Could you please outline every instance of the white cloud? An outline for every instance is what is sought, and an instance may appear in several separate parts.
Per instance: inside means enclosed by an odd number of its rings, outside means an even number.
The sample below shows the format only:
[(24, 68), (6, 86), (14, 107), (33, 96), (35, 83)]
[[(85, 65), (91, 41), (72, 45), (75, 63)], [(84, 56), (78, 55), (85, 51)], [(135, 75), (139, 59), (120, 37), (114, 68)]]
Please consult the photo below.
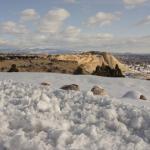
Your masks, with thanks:
[(54, 10), (50, 10), (40, 22), (39, 27), (39, 31), (41, 32), (50, 33), (54, 33), (58, 32), (63, 24), (63, 23), (70, 15), (70, 14), (67, 10), (61, 8)]
[(126, 6), (126, 7), (131, 8), (132, 8), (139, 5), (143, 4), (148, 1), (150, 0), (123, 0), (123, 1)]
[(73, 26), (69, 26), (61, 32), (57, 34), (57, 39), (63, 41), (74, 42), (78, 41), (78, 40), (81, 35), (81, 29), (77, 27)]
[(32, 21), (38, 19), (40, 17), (37, 12), (33, 9), (26, 9), (22, 11), (21, 14), (21, 21), (24, 21), (22, 22), (27, 21)]
[(0, 46), (9, 46), (14, 47), (19, 49), (30, 48), (47, 48), (54, 49), (52, 48), (59, 49), (68, 49), (73, 50), (71, 49), (78, 50), (99, 50), (103, 51), (126, 52), (143, 52), (149, 52), (150, 42), (150, 36), (132, 37), (121, 37), (123, 38), (118, 37), (114, 37), (112, 34), (108, 33), (103, 33), (91, 34), (82, 32), (79, 28), (71, 26), (69, 26), (63, 31), (53, 35), (53, 36), (43, 33), (36, 33), (34, 32), (20, 36), (16, 36), (16, 38), (14, 39), (4, 40), (6, 39), (0, 39)]
[(87, 25), (90, 26), (102, 26), (111, 24), (112, 22), (118, 20), (120, 17), (120, 13), (113, 13), (115, 14), (111, 13), (99, 12), (94, 16), (90, 17), (87, 22)]
[(65, 36), (70, 37), (75, 37), (79, 35), (81, 31), (81, 29), (74, 26), (68, 26), (63, 33)]
[(136, 24), (138, 26), (149, 25), (150, 23), (150, 15), (141, 20)]
[(16, 40), (10, 40), (4, 39), (0, 39), (0, 49), (1, 47), (4, 48), (9, 48), (7, 47), (13, 48), (17, 48), (18, 46), (18, 44)]
[(3, 45), (7, 43), (7, 41), (3, 39), (0, 39), (0, 45)]
[(108, 40), (113, 39), (114, 36), (112, 34), (108, 33), (100, 33), (98, 34), (97, 35), (97, 39), (101, 39)]
[(28, 32), (27, 28), (22, 24), (18, 24), (12, 21), (6, 21), (8, 22), (1, 23), (0, 26), (0, 33), (9, 34), (24, 34)]
[(75, 0), (64, 0), (65, 2), (70, 3), (75, 3), (77, 1)]
[[(0, 34), (2, 35), (0, 41), (0, 47), (14, 47), (19, 49), (28, 48), (44, 48), (71, 49), (80, 50), (84, 49), (114, 51), (118, 51), (120, 50), (125, 51), (129, 51), (129, 52), (133, 50), (137, 52), (143, 49), (147, 52), (149, 52), (150, 42), (150, 36), (140, 37), (126, 37), (122, 38), (118, 37), (114, 37), (111, 33), (100, 33), (102, 32), (97, 33), (93, 32), (94, 33), (83, 32), (79, 27), (67, 25), (63, 26), (66, 20), (71, 14), (65, 9), (60, 8), (51, 10), (44, 16), (38, 19), (39, 24), (34, 24), (34, 20), (33, 22), (34, 28), (30, 28), (30, 32), (25, 25), (26, 22), (19, 23), (11, 21), (0, 23)], [(106, 13), (100, 12), (88, 19), (90, 26), (101, 26), (105, 25), (110, 24), (114, 21), (120, 18), (120, 13)], [(139, 22), (142, 24), (149, 24), (149, 17), (147, 17)], [(8, 35), (13, 35), (13, 38), (6, 38), (10, 36)]]

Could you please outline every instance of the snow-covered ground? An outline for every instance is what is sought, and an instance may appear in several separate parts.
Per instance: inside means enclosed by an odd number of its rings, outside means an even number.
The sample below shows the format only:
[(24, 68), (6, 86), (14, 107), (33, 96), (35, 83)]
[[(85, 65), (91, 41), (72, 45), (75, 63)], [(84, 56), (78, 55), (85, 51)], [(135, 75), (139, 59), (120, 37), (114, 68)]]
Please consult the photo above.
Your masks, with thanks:
[[(142, 80), (121, 78), (110, 78), (91, 76), (79, 76), (45, 73), (0, 73), (0, 150), (85, 150), (149, 150), (150, 144), (150, 82)], [(94, 96), (89, 90), (95, 85), (100, 85), (106, 90), (109, 95), (108, 97)], [(79, 84), (81, 91), (77, 92), (69, 91), (65, 91), (58, 89), (63, 85), (72, 83)], [(141, 92), (148, 100), (144, 101), (137, 99)], [(40, 86), (41, 81), (50, 83), (50, 86)]]

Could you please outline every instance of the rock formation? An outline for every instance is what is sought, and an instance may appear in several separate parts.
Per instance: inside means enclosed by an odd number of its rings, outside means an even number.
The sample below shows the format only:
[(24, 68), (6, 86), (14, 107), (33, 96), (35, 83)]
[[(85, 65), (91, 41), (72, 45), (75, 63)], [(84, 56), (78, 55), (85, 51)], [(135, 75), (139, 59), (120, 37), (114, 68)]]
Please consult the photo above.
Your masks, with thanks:
[(106, 65), (105, 67), (104, 63), (102, 66), (98, 66), (97, 65), (96, 70), (91, 74), (100, 76), (115, 77), (124, 77), (124, 76), (121, 70), (118, 65), (117, 63), (115, 67), (116, 68), (111, 68), (110, 66)]
[(76, 70), (74, 72), (75, 75), (84, 75), (89, 74), (84, 68), (82, 65), (80, 66), (78, 66)]
[(65, 61), (73, 61), (78, 63), (78, 66), (81, 66), (82, 64), (82, 69), (78, 67), (78, 72), (79, 70), (79, 68), (81, 72), (82, 72), (81, 70), (83, 70), (83, 68), (86, 72), (90, 74), (94, 72), (92, 71), (95, 71), (96, 67), (99, 66), (101, 67), (104, 63), (104, 66), (109, 66), (111, 68), (115, 68), (116, 64), (117, 64), (121, 71), (125, 71), (129, 68), (128, 67), (117, 60), (114, 56), (109, 53), (104, 53), (106, 52), (101, 53), (86, 52), (87, 53), (73, 54), (68, 54), (54, 55), (50, 57), (56, 60)]
[[(0, 70), (3, 71), (18, 72), (16, 71), (23, 72), (54, 72), (58, 73), (77, 74), (92, 74), (95, 70), (99, 69), (97, 67), (99, 66), (99, 68), (103, 65), (107, 69), (106, 73), (106, 75), (109, 70), (112, 71), (111, 69), (115, 68), (116, 64), (118, 64), (118, 68), (116, 68), (121, 70), (121, 71), (125, 71), (128, 69), (126, 65), (123, 64), (112, 55), (110, 53), (92, 52), (83, 52), (85, 53), (66, 54), (50, 55), (43, 57), (45, 56), (31, 55), (14, 55), (12, 54), (8, 56), (3, 56), (5, 60), (1, 59), (0, 68)], [(118, 74), (121, 73), (118, 69)], [(105, 69), (102, 70), (105, 71)], [(11, 70), (10, 68), (11, 65)]]

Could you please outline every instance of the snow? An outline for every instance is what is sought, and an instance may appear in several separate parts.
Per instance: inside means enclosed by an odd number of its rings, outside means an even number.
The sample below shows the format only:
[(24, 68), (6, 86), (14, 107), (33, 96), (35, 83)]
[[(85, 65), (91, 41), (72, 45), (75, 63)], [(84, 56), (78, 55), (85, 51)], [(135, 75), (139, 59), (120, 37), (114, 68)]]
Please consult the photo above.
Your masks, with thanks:
[[(45, 73), (0, 73), (0, 150), (73, 150), (77, 149), (86, 150), (132, 150), (149, 150), (150, 144), (150, 96), (149, 89), (150, 85), (149, 81), (132, 79), (114, 78), (109, 78), (90, 76), (79, 76)], [(95, 85), (99, 85), (105, 89), (110, 96), (94, 96), (90, 90)], [(77, 84), (80, 86), (81, 91), (66, 91), (59, 89), (63, 85), (72, 83)], [(141, 93), (149, 99), (146, 101), (142, 101), (136, 98), (139, 93)], [(43, 82), (49, 82), (51, 86), (43, 86), (39, 84)], [(123, 97), (128, 91), (130, 93)]]
[(129, 91), (122, 97), (127, 98), (131, 98), (137, 100), (139, 99), (142, 94), (140, 92), (136, 91)]

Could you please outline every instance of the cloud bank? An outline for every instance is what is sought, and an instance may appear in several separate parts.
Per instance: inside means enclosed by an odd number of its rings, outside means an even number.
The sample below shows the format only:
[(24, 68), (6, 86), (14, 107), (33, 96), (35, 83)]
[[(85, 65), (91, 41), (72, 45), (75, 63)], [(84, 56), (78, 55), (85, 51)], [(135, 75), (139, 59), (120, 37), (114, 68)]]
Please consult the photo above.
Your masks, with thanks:
[[(150, 42), (149, 44), (150, 39), (149, 35), (145, 36), (141, 36), (119, 37), (116, 36), (111, 33), (102, 31), (92, 32), (91, 34), (91, 27), (97, 28), (102, 28), (107, 25), (111, 26), (112, 22), (120, 21), (122, 13), (118, 12), (101, 12), (103, 11), (98, 12), (94, 15), (87, 18), (87, 20), (84, 20), (84, 25), (79, 27), (71, 24), (67, 22), (72, 16), (70, 12), (67, 9), (61, 8), (50, 9), (45, 15), (41, 16), (39, 14), (36, 10), (32, 9), (26, 9), (20, 12), (20, 19), (17, 21), (8, 21), (0, 23), (0, 49), (10, 47), (18, 49), (42, 48), (55, 49), (59, 49), (82, 50), (98, 50), (119, 52), (123, 51), (130, 52), (132, 51), (141, 52), (144, 48), (145, 52), (149, 52)], [(150, 24), (150, 17), (148, 16), (142, 20), (137, 23), (140, 25), (145, 25)], [(31, 26), (27, 25), (31, 23)], [(87, 31), (85, 33), (85, 27)]]

